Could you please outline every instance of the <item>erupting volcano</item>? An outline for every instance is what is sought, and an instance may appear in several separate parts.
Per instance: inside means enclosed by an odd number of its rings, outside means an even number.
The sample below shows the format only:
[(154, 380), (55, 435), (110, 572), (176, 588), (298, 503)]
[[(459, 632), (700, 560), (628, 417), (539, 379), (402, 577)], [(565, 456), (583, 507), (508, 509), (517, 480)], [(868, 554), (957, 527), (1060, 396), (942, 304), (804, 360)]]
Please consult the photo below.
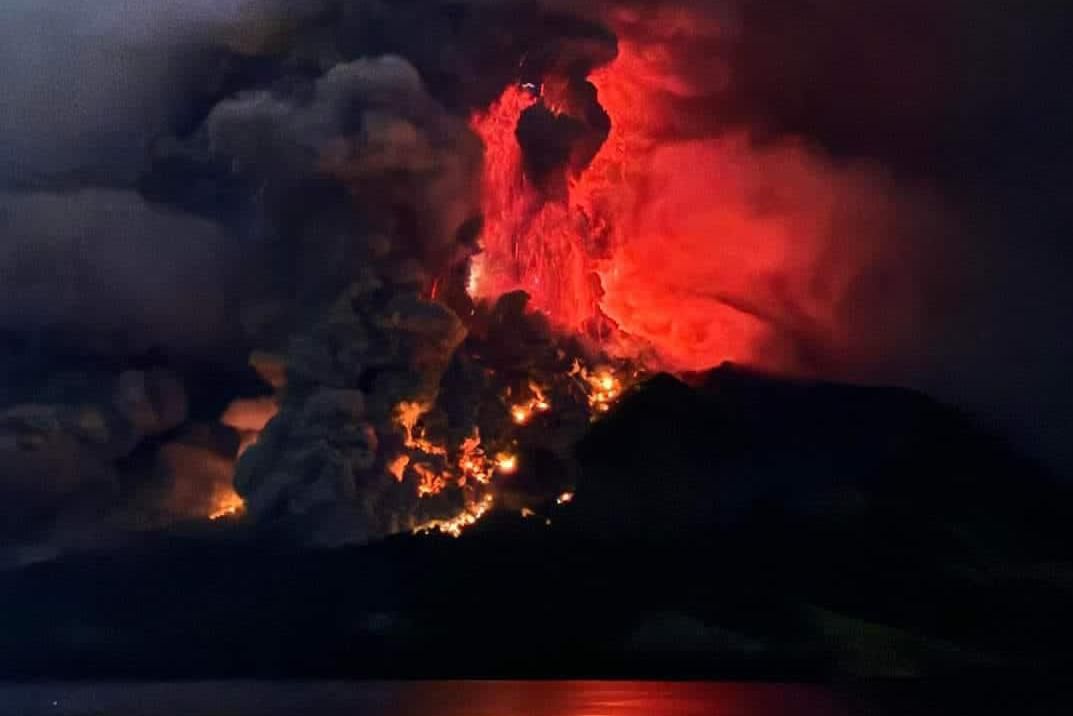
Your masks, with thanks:
[[(0, 395), (0, 678), (40, 683), (40, 713), (124, 713), (96, 701), (81, 708), (53, 694), (66, 677), (89, 699), (99, 679), (248, 679), (258, 704), (275, 711), (439, 713), (456, 679), (703, 678), (814, 682), (966, 674), (965, 683), (1069, 674), (1073, 447), (1073, 294), (1069, 263), (1073, 86), (1061, 73), (1073, 49), (1062, 3), (788, 0), (6, 0), (0, 33)], [(662, 713), (658, 703), (612, 695), (598, 703), (503, 681), (508, 700), (481, 701), (469, 713)], [(371, 679), (353, 705), (312, 709), (300, 689), (263, 690), (275, 679)], [(436, 699), (409, 711), (383, 680), (426, 680)], [(225, 680), (205, 709), (247, 713)], [(737, 699), (670, 708), (698, 713), (753, 710)]]
[[(177, 282), (205, 275), (220, 291), (165, 290), (146, 306), (148, 270), (128, 270), (126, 259), (85, 266), (87, 292), (111, 285), (118, 266), (131, 287), (86, 303), (108, 321), (87, 314), (80, 330), (57, 329), (55, 346), (78, 346), (110, 366), (100, 378), (58, 379), (44, 394), (100, 408), (96, 421), (110, 430), (90, 439), (62, 401), (52, 422), (71, 426), (53, 436), (105, 462), (102, 483), (139, 485), (126, 469), (158, 479), (133, 501), (149, 522), (189, 519), (257, 525), (287, 525), (316, 543), (368, 542), (390, 534), (435, 529), (454, 534), (494, 508), (543, 514), (578, 489), (577, 444), (646, 374), (699, 372), (729, 361), (771, 371), (839, 378), (888, 350), (911, 325), (912, 305), (888, 237), (908, 233), (895, 219), (914, 215), (877, 168), (835, 159), (821, 145), (741, 112), (740, 17), (687, 3), (599, 3), (581, 9), (549, 1), (517, 4), (408, 3), (377, 39), (363, 2), (341, 14), (302, 13), (279, 25), (280, 37), (247, 37), (203, 62), (204, 88), (153, 137), (147, 157), (123, 175), (139, 179), (127, 191), (20, 197), (0, 214), (34, 251), (52, 244), (53, 204), (84, 213), (85, 232), (144, 252), (149, 265), (159, 251), (127, 234), (199, 236), (200, 253), (170, 241)], [(203, 314), (221, 316), (215, 327), (179, 314), (178, 294), (206, 299)], [(443, 51), (425, 55), (417, 28), (442, 30)], [(60, 243), (81, 257), (83, 229), (65, 231)], [(203, 389), (202, 367), (219, 365), (230, 373)], [(119, 385), (107, 401), (86, 386)], [(9, 419), (21, 431), (29, 413), (20, 407)], [(65, 326), (64, 310), (39, 320)], [(116, 303), (134, 312), (128, 319), (111, 313)], [(875, 330), (876, 305), (882, 307), (883, 330)]]
[[(695, 114), (698, 96), (712, 102), (712, 77), (721, 77), (718, 63), (698, 75), (681, 43), (705, 45), (718, 26), (697, 24), (686, 11), (657, 23), (660, 32), (640, 32), (637, 17), (621, 13), (611, 19), (615, 34), (582, 24), (562, 45), (523, 60), (497, 100), (471, 114), (467, 126), (443, 119), (461, 148), (476, 137), (483, 152), (471, 166), (479, 196), (461, 230), (436, 236), (447, 243), (427, 250), (421, 272), (412, 275), (412, 246), (367, 256), (377, 275), (338, 301), (335, 315), (308, 338), (332, 353), (355, 336), (377, 335), (388, 353), (337, 357), (346, 367), (326, 384), (364, 394), (325, 396), (325, 404), (368, 422), (360, 429), (346, 425), (362, 452), (355, 459), (341, 447), (339, 470), (384, 482), (419, 502), (389, 518), (376, 514), (386, 531), (435, 529), (455, 535), (493, 508), (510, 503), (511, 481), (544, 480), (557, 471), (566, 477), (517, 499), (514, 506), (531, 513), (575, 488), (570, 477), (571, 449), (594, 418), (606, 413), (645, 372), (697, 372), (730, 361), (787, 372), (809, 372), (829, 356), (852, 356), (842, 318), (861, 272), (874, 261), (882, 243), (852, 235), (859, 222), (869, 231), (888, 214), (872, 173), (832, 165), (806, 146), (791, 140), (761, 143), (743, 131), (728, 131)], [(364, 131), (390, 149), (382, 158), (424, 178), (435, 166), (401, 121), (389, 127), (376, 116)], [(466, 217), (460, 160), (451, 159), (445, 176), (428, 184), (430, 197), (451, 189), (459, 198), (442, 217), (452, 227)], [(350, 155), (335, 156), (333, 144), (318, 166), (359, 196), (369, 191)], [(350, 75), (362, 82), (368, 66), (333, 72), (318, 85), (328, 98), (335, 83)], [(526, 459), (532, 453), (553, 455), (557, 467), (531, 471)], [(251, 484), (262, 486), (274, 461), (254, 456), (246, 465), (260, 464)], [(325, 386), (320, 364), (312, 367), (313, 386)], [(286, 362), (301, 364), (309, 358), (304, 348)], [(384, 59), (377, 69), (410, 72)], [(383, 224), (398, 232), (396, 216)]]

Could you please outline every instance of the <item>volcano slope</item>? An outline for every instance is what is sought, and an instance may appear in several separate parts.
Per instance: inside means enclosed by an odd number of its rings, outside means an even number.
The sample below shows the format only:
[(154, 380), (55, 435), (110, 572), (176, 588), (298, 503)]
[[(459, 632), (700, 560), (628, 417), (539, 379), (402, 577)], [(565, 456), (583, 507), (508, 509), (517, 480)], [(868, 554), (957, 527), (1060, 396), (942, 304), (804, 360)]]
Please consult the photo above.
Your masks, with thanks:
[[(284, 536), (235, 523), (185, 526), (91, 555), (73, 556), (0, 574), (0, 609), (8, 626), (0, 632), (0, 675), (11, 678), (344, 677), (686, 677), (763, 679), (1056, 673), (1071, 662), (1073, 574), (1067, 540), (1073, 501), (1064, 484), (959, 413), (914, 392), (783, 380), (728, 365), (685, 381), (659, 375), (633, 390), (612, 413), (594, 424), (574, 452), (579, 476), (575, 500), (534, 510), (528, 519), (509, 511), (493, 513), (457, 540), (441, 535), (404, 535), (363, 547), (310, 551)], [(543, 478), (519, 473), (519, 482)]]

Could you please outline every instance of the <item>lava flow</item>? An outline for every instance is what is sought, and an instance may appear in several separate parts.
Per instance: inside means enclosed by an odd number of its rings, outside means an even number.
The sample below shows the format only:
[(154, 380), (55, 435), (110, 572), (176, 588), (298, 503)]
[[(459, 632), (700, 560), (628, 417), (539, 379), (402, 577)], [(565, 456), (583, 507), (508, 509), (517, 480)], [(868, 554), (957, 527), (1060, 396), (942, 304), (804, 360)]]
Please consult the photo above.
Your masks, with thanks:
[[(510, 417), (496, 423), (501, 426), (488, 444), (483, 439), (478, 426), (456, 446), (430, 436), (425, 422), (433, 407), (427, 404), (404, 402), (396, 407), (395, 423), (403, 439), (403, 452), (386, 462), (385, 469), (398, 483), (412, 484), (419, 498), (431, 499), (457, 489), (463, 497), (463, 507), (453, 518), (428, 521), (415, 529), (417, 533), (440, 532), (457, 537), (467, 527), (475, 523), (495, 506), (502, 479), (512, 476), (523, 467), (516, 448), (524, 439), (534, 417), (554, 413), (551, 390), (530, 379), (519, 391), (509, 389), (502, 397), (502, 408)], [(611, 367), (589, 368), (579, 360), (574, 360), (572, 369), (556, 377), (557, 394), (577, 405), (586, 405), (593, 419), (606, 412), (624, 393), (627, 387), (623, 377)], [(573, 500), (573, 491), (559, 494), (554, 502), (563, 505)], [(522, 512), (536, 513), (526, 507)]]
[(209, 516), (209, 519), (215, 521), (240, 515), (244, 511), (245, 504), (242, 498), (229, 486), (225, 488), (216, 490), (213, 496), (213, 502)]
[(528, 387), (531, 397), (526, 401), (514, 404), (511, 408), (511, 417), (516, 424), (522, 426), (528, 424), (534, 415), (550, 411), (552, 407), (541, 387), (533, 381), (529, 381)]
[(500, 452), (490, 458), (483, 446), (479, 428), (474, 428), (473, 433), (452, 451), (445, 446), (428, 438), (422, 420), (431, 408), (426, 404), (404, 402), (396, 408), (396, 422), (403, 434), (406, 453), (399, 455), (388, 463), (387, 470), (398, 482), (404, 482), (410, 473), (416, 477), (416, 491), (420, 498), (436, 497), (453, 486), (463, 491), (465, 506), (455, 517), (444, 520), (435, 520), (418, 526), (415, 531), (420, 533), (436, 531), (458, 537), (464, 528), (475, 523), (494, 506), (495, 498), (488, 488), (496, 474), (509, 475), (517, 471), (517, 456), (508, 452)]
[(604, 367), (592, 371), (576, 359), (569, 375), (576, 378), (580, 381), (587, 396), (590, 407), (596, 413), (607, 413), (611, 407), (622, 395), (624, 388), (623, 380), (612, 368)]

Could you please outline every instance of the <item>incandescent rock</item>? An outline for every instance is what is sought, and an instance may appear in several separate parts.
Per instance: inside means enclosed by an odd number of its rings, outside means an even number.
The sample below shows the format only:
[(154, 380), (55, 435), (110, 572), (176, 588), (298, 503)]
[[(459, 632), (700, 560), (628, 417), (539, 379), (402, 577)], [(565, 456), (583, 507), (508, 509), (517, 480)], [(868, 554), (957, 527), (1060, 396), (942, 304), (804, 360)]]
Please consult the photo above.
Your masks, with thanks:
[(393, 414), (400, 402), (433, 402), (445, 372), (467, 332), (451, 309), (422, 299), (412, 286), (387, 287), (366, 272), (353, 283), (310, 330), (292, 337), (286, 357), (288, 379), (278, 415), (267, 424), (255, 444), (242, 455), (236, 470), (235, 487), (247, 502), (248, 513), (255, 521), (313, 525), (302, 532), (316, 541), (362, 541), (413, 528), (431, 519), (455, 515), (459, 508), (454, 498), (419, 500), (415, 485), (399, 483), (384, 467), (400, 445)]

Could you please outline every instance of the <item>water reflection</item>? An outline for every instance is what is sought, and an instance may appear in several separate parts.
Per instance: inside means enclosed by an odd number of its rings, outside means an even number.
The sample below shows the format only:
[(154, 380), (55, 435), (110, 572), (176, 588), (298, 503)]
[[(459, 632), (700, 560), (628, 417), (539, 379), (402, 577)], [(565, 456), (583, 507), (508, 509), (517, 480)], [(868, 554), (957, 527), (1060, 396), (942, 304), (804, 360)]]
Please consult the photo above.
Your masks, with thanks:
[(443, 682), (379, 683), (292, 684), (220, 683), (144, 685), (42, 685), (0, 688), (0, 703), (3, 713), (58, 716), (325, 716), (830, 716), (848, 715), (847, 709), (831, 692), (820, 687), (783, 685), (631, 682)]
[(440, 705), (439, 714), (475, 716), (658, 716), (665, 713), (680, 716), (772, 716), (789, 713), (822, 716), (838, 713), (835, 701), (828, 692), (810, 687), (724, 684), (627, 682), (551, 682), (547, 683), (486, 683), (472, 684), (461, 692), (451, 684), (426, 685), (417, 699), (418, 704), (410, 704), (398, 714), (429, 714), (428, 706)]

